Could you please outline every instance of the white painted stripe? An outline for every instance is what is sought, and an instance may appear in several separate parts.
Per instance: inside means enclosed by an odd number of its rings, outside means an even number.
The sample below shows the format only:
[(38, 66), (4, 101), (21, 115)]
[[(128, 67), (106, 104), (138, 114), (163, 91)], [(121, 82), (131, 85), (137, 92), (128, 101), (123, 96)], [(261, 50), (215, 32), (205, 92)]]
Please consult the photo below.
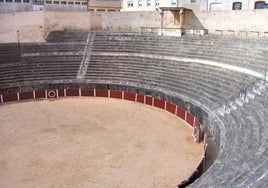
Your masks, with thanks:
[(56, 96), (58, 99), (59, 94), (58, 96), (58, 89), (56, 89)]
[(110, 89), (108, 89), (108, 98), (110, 98)]
[(152, 98), (152, 106), (154, 106), (154, 99), (156, 98)]
[(64, 97), (66, 97), (66, 88), (64, 88)]
[(193, 126), (195, 126), (196, 121), (196, 117), (194, 115), (194, 119)]
[(45, 99), (47, 99), (47, 90), (45, 90)]
[(124, 99), (124, 95), (125, 95), (124, 91), (122, 91), (122, 99)]
[(33, 91), (33, 99), (35, 99), (36, 98), (35, 91), (34, 89)]
[(153, 54), (135, 53), (123, 53), (103, 52), (94, 52), (93, 55), (110, 56), (126, 56), (143, 57), (157, 59), (167, 60), (185, 62), (194, 63), (208, 65), (230, 70), (236, 72), (247, 74), (255, 77), (264, 79), (265, 77), (266, 76), (258, 72), (245, 68), (232, 65), (231, 65), (224, 63), (213, 61), (202, 59), (189, 58), (172, 56), (157, 55)]
[(79, 97), (81, 97), (81, 88), (79, 88)]
[(178, 106), (176, 104), (175, 115), (179, 114), (178, 113)]
[(144, 102), (142, 103), (146, 104), (146, 96), (144, 94)]
[(259, 177), (256, 181), (257, 182), (265, 178), (268, 172), (268, 169), (263, 175)]
[(96, 89), (94, 89), (94, 97), (96, 97)]
[(20, 99), (20, 95), (18, 91), (17, 93), (17, 99), (19, 102)]
[(185, 122), (187, 119), (187, 111), (185, 111)]
[(135, 93), (135, 102), (137, 102), (137, 93)]
[(167, 102), (165, 100), (164, 108), (166, 111)]
[(0, 98), (1, 103), (3, 103), (3, 97), (1, 93)]

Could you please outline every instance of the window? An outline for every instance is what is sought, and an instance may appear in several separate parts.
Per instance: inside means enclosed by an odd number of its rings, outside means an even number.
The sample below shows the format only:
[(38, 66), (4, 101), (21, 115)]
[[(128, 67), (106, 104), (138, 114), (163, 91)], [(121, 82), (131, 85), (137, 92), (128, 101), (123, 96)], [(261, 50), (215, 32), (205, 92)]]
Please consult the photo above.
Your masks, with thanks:
[(177, 0), (171, 0), (171, 5), (177, 5)]
[(21, 3), (21, 0), (16, 0), (13, 2), (17, 3)]
[(147, 6), (151, 6), (151, 0), (147, 0)]
[(42, 0), (34, 0), (34, 3), (32, 4), (37, 5), (43, 5), (44, 3), (44, 1)]
[(255, 4), (255, 9), (264, 9), (265, 7), (265, 1), (256, 1)]
[(142, 0), (139, 0), (138, 3), (138, 7), (142, 7)]
[(59, 4), (59, 1), (53, 1), (53, 4)]
[(196, 0), (192, 0), (189, 2), (193, 3), (196, 3)]
[(87, 2), (82, 2), (82, 5), (87, 5)]
[(61, 4), (66, 5), (68, 3), (65, 1), (61, 1)]
[(80, 2), (75, 2), (75, 5), (80, 5)]
[(242, 2), (234, 2), (233, 5), (232, 10), (241, 10), (242, 8)]
[(29, 3), (31, 1), (29, 0), (23, 0), (23, 3)]
[(52, 1), (46, 1), (46, 4), (52, 4)]
[(128, 1), (127, 4), (128, 7), (133, 7), (133, 1)]
[(12, 3), (14, 1), (12, 0), (6, 0), (7, 3)]
[(75, 3), (71, 1), (67, 3), (73, 5)]
[(157, 6), (158, 8), (159, 4), (159, 0), (155, 0), (155, 6)]
[(0, 2), (4, 2), (4, 0), (0, 0)]

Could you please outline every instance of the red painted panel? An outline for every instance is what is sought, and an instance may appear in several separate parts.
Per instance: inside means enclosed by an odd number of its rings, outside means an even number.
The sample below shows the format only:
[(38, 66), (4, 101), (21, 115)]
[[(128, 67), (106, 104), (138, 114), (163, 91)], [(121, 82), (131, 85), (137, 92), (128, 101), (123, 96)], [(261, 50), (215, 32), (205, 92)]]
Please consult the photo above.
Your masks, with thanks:
[(58, 97), (64, 97), (64, 89), (58, 89)]
[(31, 91), (27, 92), (24, 92), (20, 93), (20, 100), (33, 99), (33, 92)]
[(184, 120), (185, 120), (185, 110), (178, 106), (177, 109), (177, 116)]
[(144, 95), (137, 94), (137, 102), (142, 103), (144, 103)]
[(108, 90), (104, 89), (96, 89), (96, 96), (99, 97), (108, 97)]
[(195, 125), (199, 127), (200, 127), (200, 123), (198, 119), (196, 117)]
[(66, 96), (79, 96), (79, 89), (66, 89)]
[(152, 105), (152, 97), (150, 96), (146, 96), (146, 104), (148, 105)]
[(110, 91), (110, 97), (113, 98), (122, 99), (122, 92), (121, 91), (111, 90)]
[(47, 90), (47, 98), (56, 98), (57, 96), (56, 90), (54, 89), (55, 90), (51, 89), (53, 90)]
[(154, 106), (158, 108), (165, 109), (165, 101), (164, 101), (160, 99), (154, 98)]
[(92, 89), (82, 89), (81, 92), (81, 96), (94, 96), (94, 90)]
[(171, 113), (174, 114), (176, 113), (176, 106), (173, 104), (167, 102), (166, 105), (166, 110)]
[(45, 91), (43, 90), (44, 91), (41, 90), (37, 90), (39, 91), (35, 91), (35, 98), (45, 98)]
[(187, 117), (186, 122), (190, 124), (192, 127), (194, 123), (194, 116), (188, 112), (187, 113)]
[(3, 94), (3, 100), (4, 102), (17, 101), (17, 93), (11, 93), (7, 94)]
[(135, 93), (133, 93), (125, 92), (124, 95), (124, 99), (126, 100), (135, 101)]

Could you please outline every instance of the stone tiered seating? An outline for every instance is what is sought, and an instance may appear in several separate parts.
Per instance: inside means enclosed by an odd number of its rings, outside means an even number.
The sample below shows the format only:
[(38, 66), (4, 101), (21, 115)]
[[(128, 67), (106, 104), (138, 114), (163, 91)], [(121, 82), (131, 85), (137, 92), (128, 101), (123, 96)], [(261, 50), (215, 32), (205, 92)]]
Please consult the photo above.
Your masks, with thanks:
[(102, 32), (96, 34), (93, 52), (98, 52), (104, 50), (110, 52), (118, 52), (120, 51), (132, 53), (145, 53), (161, 55), (170, 55), (180, 57), (196, 58), (209, 60), (249, 68), (263, 73), (267, 67), (263, 49), (266, 48), (267, 40), (263, 42), (261, 39), (236, 39), (224, 37), (216, 40), (215, 37), (205, 36), (188, 36), (180, 38), (168, 37), (164, 37), (149, 35), (127, 34), (117, 34), (119, 35)]
[(225, 115), (222, 119), (226, 127), (226, 140), (225, 147), (222, 149), (221, 154), (212, 167), (199, 179), (191, 187), (208, 187), (212, 185), (219, 187), (266, 187), (268, 184), (268, 128), (267, 124), (268, 120), (267, 116), (268, 112), (267, 108), (268, 102), (268, 92), (267, 88), (262, 91), (262, 95), (257, 95), (255, 99), (234, 111), (229, 115)]
[[(82, 32), (74, 32), (67, 36), (60, 37), (58, 32), (49, 35), (51, 40), (55, 37), (54, 42), (44, 43), (32, 43), (10, 44), (1, 44), (0, 47), (1, 52), (0, 57), (0, 64), (1, 68), (0, 71), (1, 75), (0, 82), (0, 90), (6, 90), (9, 88), (14, 88), (25, 85), (31, 85), (36, 82), (45, 82), (49, 81), (54, 82), (66, 79), (75, 79), (77, 75), (80, 65), (85, 55), (88, 33)], [(79, 42), (67, 42), (73, 40), (73, 39)], [(64, 42), (55, 42), (58, 40)]]
[[(106, 33), (96, 33), (87, 72), (86, 79), (94, 83), (108, 83), (134, 86), (151, 89), (155, 91), (161, 91), (188, 97), (194, 102), (204, 104), (217, 114), (217, 107), (227, 102), (235, 100), (242, 91), (247, 88), (251, 88), (262, 80), (262, 79), (249, 76), (245, 74), (222, 68), (188, 62), (183, 62), (163, 59), (138, 56), (135, 54), (150, 54), (167, 56), (184, 57), (209, 60), (244, 68), (255, 71), (264, 75), (267, 70), (267, 40), (234, 38), (230, 37), (198, 36), (186, 36), (182, 38), (162, 37), (149, 35)], [(268, 141), (268, 135), (267, 118), (268, 110), (264, 108), (268, 103), (267, 90), (263, 96), (258, 96), (242, 106), (238, 106), (236, 110), (232, 110), (230, 114), (226, 114), (222, 116), (218, 114), (226, 129), (226, 141), (220, 151), (219, 157), (212, 167), (191, 186), (194, 187), (208, 187), (212, 186), (219, 187), (261, 187), (268, 184), (268, 149), (267, 145)]]
[(19, 50), (19, 45), (14, 43), (15, 44), (1, 44), (0, 47), (0, 76), (1, 74), (0, 81), (0, 87), (3, 88), (9, 87), (11, 85), (17, 85), (23, 82), (22, 66), (21, 62), (21, 58)]
[(67, 30), (65, 31), (54, 31), (50, 32), (47, 38), (46, 39), (47, 42), (85, 42), (87, 39), (89, 32), (87, 31), (71, 31)]
[[(185, 36), (181, 38), (164, 37), (148, 34), (142, 35), (135, 33), (117, 33), (99, 32), (92, 38), (93, 44), (87, 54), (89, 62), (85, 64), (86, 76), (76, 80), (78, 70), (84, 65), (82, 60), (86, 50), (88, 36), (82, 34), (81, 38), (69, 36), (59, 40), (61, 35), (56, 33), (49, 34), (48, 43), (34, 44), (22, 44), (20, 49), (17, 44), (0, 44), (0, 91), (13, 87), (23, 88), (26, 84), (38, 84), (43, 82), (54, 83), (62, 80), (66, 83), (76, 82), (76, 84), (94, 84), (127, 86), (141, 88), (174, 96), (189, 102), (201, 108), (211, 115), (212, 119), (216, 116), (223, 125), (212, 122), (213, 126), (224, 126), (220, 130), (226, 130), (221, 142), (219, 156), (212, 166), (198, 179), (190, 186), (195, 187), (268, 187), (268, 108), (268, 86), (262, 90), (260, 95), (255, 94), (255, 98), (250, 98), (249, 103), (243, 102), (229, 113), (222, 114), (218, 113), (218, 108), (228, 102), (235, 101), (241, 92), (247, 88), (247, 93), (257, 85), (263, 82), (263, 78), (254, 77), (247, 74), (220, 67), (186, 61), (181, 61), (173, 59), (168, 60), (157, 55), (209, 60), (248, 69), (264, 75), (267, 70), (267, 50), (268, 43), (267, 39), (252, 39), (228, 37), (202, 36)], [(222, 133), (215, 131), (214, 136)], [(150, 57), (145, 54), (155, 55)]]
[(88, 68), (86, 78), (87, 79), (93, 82), (112, 82), (136, 85), (150, 85), (160, 89), (170, 90), (179, 94), (195, 99), (201, 103), (209, 104), (211, 106), (218, 106), (229, 100), (235, 93), (239, 93), (241, 89), (253, 83), (255, 79), (249, 80), (245, 80), (246, 76), (242, 74), (239, 74), (228, 71), (207, 66), (182, 62), (170, 61), (137, 57), (98, 56), (92, 55)]
[[(221, 68), (194, 63), (188, 63), (157, 58), (148, 58), (141, 55), (137, 57), (136, 54), (149, 54), (203, 59), (210, 60), (227, 64), (238, 65), (245, 68), (245, 62), (250, 69), (262, 72), (266, 71), (265, 56), (262, 56), (264, 52), (262, 48), (265, 44), (257, 46), (252, 50), (248, 51), (254, 43), (247, 41), (246, 45), (241, 45), (241, 41), (233, 46), (230, 39), (229, 43), (222, 39), (222, 40), (204, 37), (188, 37), (182, 38), (166, 37), (162, 37), (151, 35), (141, 35), (133, 33), (112, 33), (100, 32), (96, 34), (91, 52), (91, 58), (88, 69), (87, 78), (93, 81), (99, 81), (102, 77), (105, 83), (112, 80), (120, 82), (124, 81), (134, 85), (144, 83), (165, 87), (166, 89), (175, 91), (180, 94), (186, 96), (196, 99), (200, 103), (206, 104), (211, 107), (216, 107), (225, 103), (233, 97), (235, 97), (244, 89), (255, 83), (258, 79), (244, 74), (226, 70)], [(256, 59), (255, 65), (250, 65), (250, 58), (254, 58), (259, 52), (260, 65)], [(120, 75), (114, 74), (116, 70), (120, 71)], [(103, 52), (110, 53), (103, 56)], [(168, 75), (162, 74), (169, 71)], [(229, 49), (223, 49), (229, 45)], [(117, 54), (125, 54), (118, 56)], [(244, 53), (245, 49), (247, 53)]]

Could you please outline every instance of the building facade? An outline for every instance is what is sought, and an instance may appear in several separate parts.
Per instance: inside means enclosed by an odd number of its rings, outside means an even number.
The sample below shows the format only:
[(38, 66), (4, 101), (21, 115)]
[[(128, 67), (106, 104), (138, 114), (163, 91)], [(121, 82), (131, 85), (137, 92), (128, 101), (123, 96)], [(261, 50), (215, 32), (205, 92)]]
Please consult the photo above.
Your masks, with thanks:
[(89, 0), (88, 3), (88, 10), (91, 11), (97, 12), (102, 11), (120, 11), (121, 7), (121, 0)]
[(87, 0), (0, 0), (0, 13), (20, 12), (31, 11), (87, 11), (87, 7), (88, 3)]
[(122, 7), (121, 11), (152, 11), (159, 10), (160, 7), (183, 7), (197, 9), (203, 11), (212, 11), (233, 10), (246, 10), (261, 9), (268, 8), (268, 1), (256, 0), (122, 0)]

